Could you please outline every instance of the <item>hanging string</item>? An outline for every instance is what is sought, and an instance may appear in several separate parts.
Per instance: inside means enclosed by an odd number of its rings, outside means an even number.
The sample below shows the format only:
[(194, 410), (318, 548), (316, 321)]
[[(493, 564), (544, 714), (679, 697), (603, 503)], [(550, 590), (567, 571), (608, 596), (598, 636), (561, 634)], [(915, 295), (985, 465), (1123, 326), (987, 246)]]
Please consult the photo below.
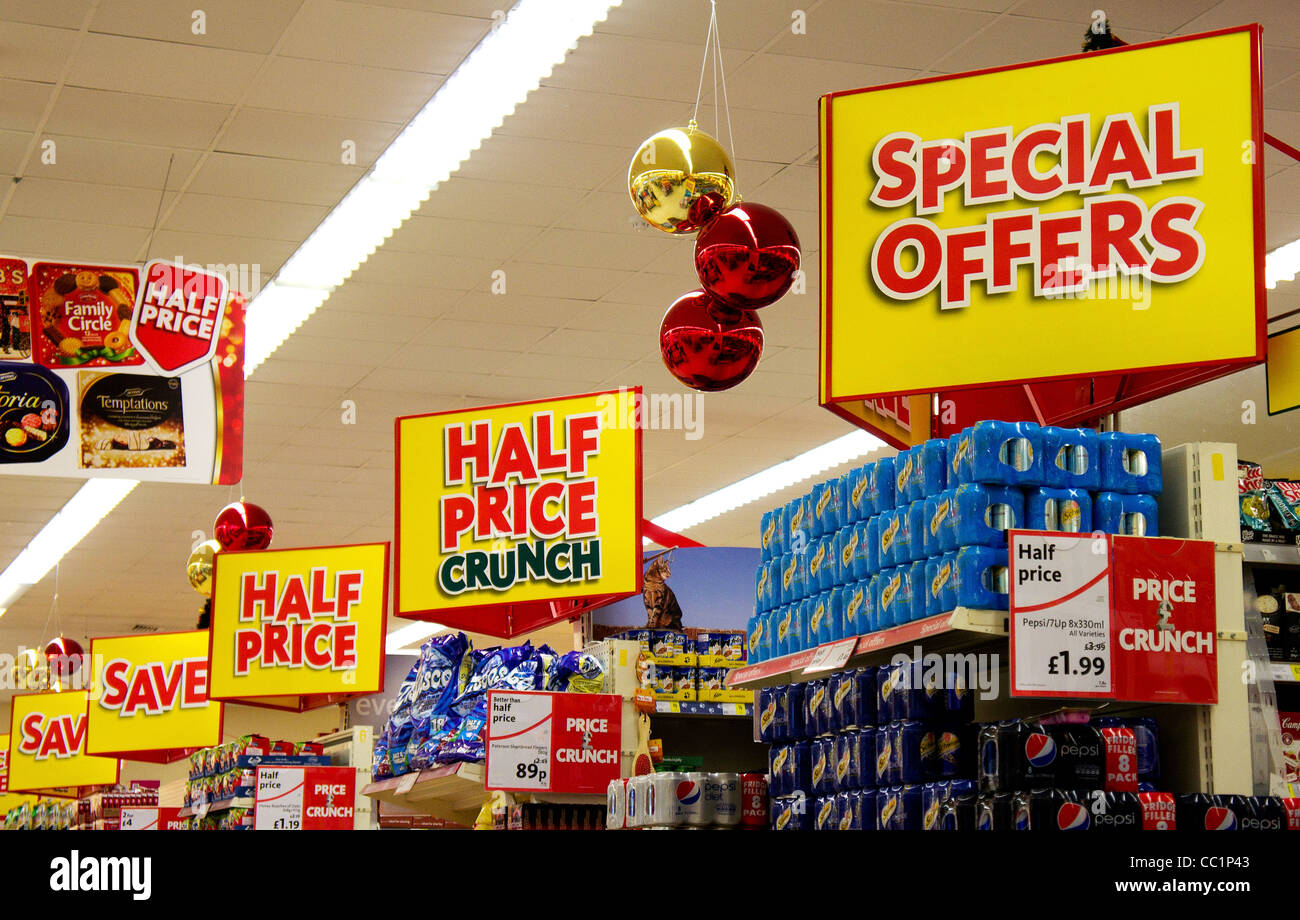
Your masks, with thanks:
[[(730, 114), (721, 42), (716, 10), (716, 0), (711, 0), (711, 13), (697, 89), (697, 95), (690, 122), (690, 128), (698, 127), (698, 110), (701, 102), (705, 76), (711, 62), (713, 69), (713, 99), (715, 111), (715, 125), (714, 136), (721, 141), (721, 123), (724, 112), (727, 130), (725, 146), (735, 155), (734, 139)], [(722, 91), (719, 99), (719, 87)]]

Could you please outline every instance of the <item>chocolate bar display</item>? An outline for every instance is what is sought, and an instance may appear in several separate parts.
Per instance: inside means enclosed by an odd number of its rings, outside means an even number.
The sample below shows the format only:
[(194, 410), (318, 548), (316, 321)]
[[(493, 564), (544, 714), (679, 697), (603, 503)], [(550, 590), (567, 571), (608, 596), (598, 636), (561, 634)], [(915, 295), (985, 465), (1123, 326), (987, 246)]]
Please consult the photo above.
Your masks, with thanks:
[(131, 374), (110, 374), (83, 372), (79, 377), (81, 420), (81, 468), (86, 469), (185, 467), (184, 425), (180, 379)]

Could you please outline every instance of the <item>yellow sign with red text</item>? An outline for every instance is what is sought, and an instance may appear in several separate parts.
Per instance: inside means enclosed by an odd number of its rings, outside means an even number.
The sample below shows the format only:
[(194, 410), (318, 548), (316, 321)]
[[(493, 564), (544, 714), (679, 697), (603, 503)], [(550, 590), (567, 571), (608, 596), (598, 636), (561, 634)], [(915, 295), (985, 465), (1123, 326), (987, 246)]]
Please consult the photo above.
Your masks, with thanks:
[(821, 401), (825, 404), (885, 395), (1215, 363), (1253, 363), (1263, 356), (1262, 191), (1258, 26), (1107, 52), (829, 95), (821, 98), (822, 278)]
[(220, 744), (223, 705), (208, 698), (210, 675), (208, 657), (209, 634), (206, 630), (91, 639), (90, 659), (92, 663), (87, 752), (132, 760), (169, 761), (187, 755), (190, 750)]
[(398, 462), (397, 613), (404, 616), (431, 614), (438, 622), (492, 631), (494, 627), (461, 618), (448, 620), (442, 612), (603, 596), (625, 596), (640, 590), (640, 432), (641, 392), (633, 389), (442, 413), (398, 419)]
[(11, 792), (59, 792), (70, 795), (79, 787), (115, 784), (119, 776), (119, 762), (116, 758), (93, 756), (86, 753), (88, 691), (66, 691), (14, 695), (12, 700), (8, 756), (8, 787)]
[(210, 698), (225, 700), (373, 693), (382, 690), (387, 596), (388, 543), (217, 554), (214, 560), (214, 584), (212, 597)]

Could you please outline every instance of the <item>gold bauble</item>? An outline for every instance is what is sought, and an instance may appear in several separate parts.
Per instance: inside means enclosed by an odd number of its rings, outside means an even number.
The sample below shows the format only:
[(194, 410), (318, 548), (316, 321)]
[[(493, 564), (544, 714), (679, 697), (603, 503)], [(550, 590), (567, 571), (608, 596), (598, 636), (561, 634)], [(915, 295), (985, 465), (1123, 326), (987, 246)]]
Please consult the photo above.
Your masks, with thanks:
[(674, 234), (692, 234), (735, 200), (735, 169), (727, 152), (716, 139), (691, 125), (684, 128), (671, 128), (656, 133), (644, 142), (632, 159), (629, 170), (629, 193), (640, 216), (657, 229)]
[(213, 558), (215, 554), (222, 551), (220, 544), (215, 540), (207, 540), (199, 545), (191, 554), (187, 562), (186, 573), (190, 583), (196, 592), (205, 597), (211, 597), (213, 581)]

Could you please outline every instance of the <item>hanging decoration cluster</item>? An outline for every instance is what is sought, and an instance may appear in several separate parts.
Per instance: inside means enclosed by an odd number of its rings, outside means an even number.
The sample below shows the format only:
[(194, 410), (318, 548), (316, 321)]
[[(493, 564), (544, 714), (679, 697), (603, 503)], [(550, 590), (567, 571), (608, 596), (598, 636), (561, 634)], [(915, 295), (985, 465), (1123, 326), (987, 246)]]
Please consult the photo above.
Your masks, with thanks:
[(191, 586), (203, 597), (210, 598), (212, 591), (213, 557), (221, 551), (254, 551), (269, 548), (275, 527), (269, 515), (261, 506), (241, 500), (225, 506), (219, 513), (213, 525), (214, 538), (203, 542), (193, 550), (187, 562), (186, 571)]
[[(716, 138), (700, 130), (694, 116), (686, 127), (661, 130), (641, 144), (629, 167), (629, 193), (640, 217), (659, 230), (678, 236), (696, 235), (694, 263), (701, 288), (683, 294), (667, 309), (660, 326), (660, 349), (665, 366), (682, 384), (701, 391), (725, 391), (744, 381), (758, 364), (763, 348), (763, 327), (756, 311), (777, 301), (789, 291), (800, 265), (800, 244), (793, 226), (775, 208), (739, 199), (732, 156)], [(715, 113), (720, 76), (728, 139), (733, 145), (716, 13), (714, 8), (710, 21), (695, 110), (697, 116), (704, 78), (710, 59), (714, 67)]]

